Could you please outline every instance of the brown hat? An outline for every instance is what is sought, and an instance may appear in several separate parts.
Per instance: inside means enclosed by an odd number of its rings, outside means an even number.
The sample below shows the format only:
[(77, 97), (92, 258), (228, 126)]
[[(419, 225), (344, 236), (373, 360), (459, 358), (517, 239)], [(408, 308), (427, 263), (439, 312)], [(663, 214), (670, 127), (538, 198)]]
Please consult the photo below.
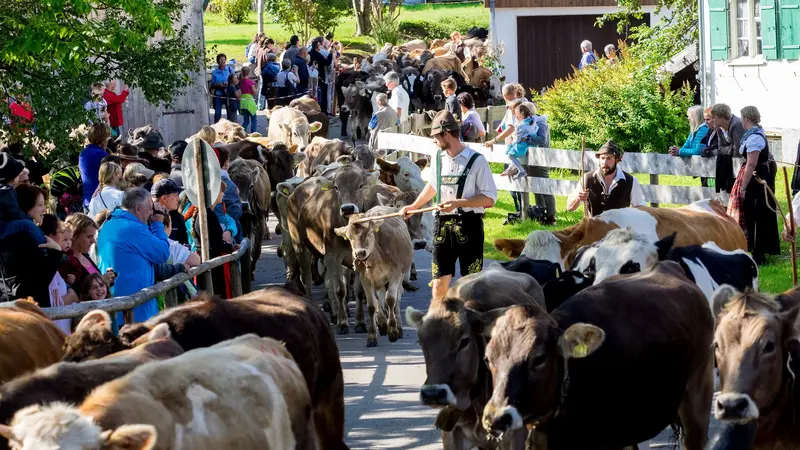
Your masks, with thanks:
[(120, 159), (128, 161), (143, 162), (143, 159), (139, 158), (138, 153), (138, 149), (130, 144), (124, 144), (119, 147), (117, 155)]
[(595, 155), (598, 159), (600, 155), (605, 154), (610, 154), (614, 155), (618, 158), (621, 158), (621, 152), (616, 143), (611, 140), (607, 140), (600, 148)]
[(442, 110), (436, 114), (433, 120), (431, 130), (431, 137), (446, 131), (456, 131), (460, 130), (460, 127), (454, 116), (448, 110)]

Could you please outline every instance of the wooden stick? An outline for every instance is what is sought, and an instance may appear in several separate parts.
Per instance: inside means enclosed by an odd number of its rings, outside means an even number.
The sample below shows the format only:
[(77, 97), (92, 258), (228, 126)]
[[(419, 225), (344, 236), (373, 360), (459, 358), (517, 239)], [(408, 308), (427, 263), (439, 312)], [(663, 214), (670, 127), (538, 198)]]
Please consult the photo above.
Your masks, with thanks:
[[(371, 221), (404, 216), (400, 211), (393, 213), (370, 217), (366, 217), (359, 219), (354, 220), (348, 223), (354, 224), (367, 222)], [(438, 206), (433, 206), (420, 209), (406, 211), (410, 215), (428, 212), (438, 210)]]
[[(198, 202), (197, 206), (197, 215), (196, 219), (199, 233), (201, 254), (201, 261), (206, 263), (210, 258), (210, 253), (208, 230), (207, 205), (206, 187), (203, 162), (205, 153), (203, 144), (200, 139), (193, 140), (194, 150), (194, 157), (196, 176), (196, 189)], [(212, 278), (210, 273), (203, 274), (204, 282), (204, 288), (209, 292), (213, 292)]]
[[(586, 189), (584, 178), (585, 170), (585, 153), (586, 151), (585, 136), (582, 136), (581, 143), (581, 156), (579, 168), (579, 172), (581, 188), (582, 191)], [(588, 200), (584, 205), (584, 217), (589, 217), (589, 210), (588, 212), (589, 205)]]
[[(791, 192), (789, 188), (789, 185), (787, 168), (782, 166), (785, 188), (788, 204), (790, 224), (789, 222), (789, 234), (793, 235), (795, 221), (792, 204)], [(793, 275), (793, 286), (797, 287), (798, 283), (797, 251), (796, 246), (796, 236), (791, 242), (791, 256)]]

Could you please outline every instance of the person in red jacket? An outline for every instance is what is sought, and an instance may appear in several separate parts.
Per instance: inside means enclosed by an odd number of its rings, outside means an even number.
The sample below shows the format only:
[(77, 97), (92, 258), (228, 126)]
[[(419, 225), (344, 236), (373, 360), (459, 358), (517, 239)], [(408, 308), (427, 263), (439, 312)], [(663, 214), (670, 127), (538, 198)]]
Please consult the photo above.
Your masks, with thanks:
[(116, 80), (110, 80), (106, 82), (103, 98), (107, 101), (111, 127), (117, 136), (121, 134), (121, 128), (123, 124), (123, 120), (122, 105), (126, 100), (129, 94), (129, 90), (127, 85), (123, 84), (122, 90), (120, 94), (116, 94)]

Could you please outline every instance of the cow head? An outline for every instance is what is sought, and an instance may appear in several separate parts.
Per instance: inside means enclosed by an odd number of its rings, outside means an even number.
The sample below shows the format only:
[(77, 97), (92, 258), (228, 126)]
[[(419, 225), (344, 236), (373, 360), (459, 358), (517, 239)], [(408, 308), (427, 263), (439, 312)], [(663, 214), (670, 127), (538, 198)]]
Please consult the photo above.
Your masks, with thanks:
[(266, 168), (271, 184), (276, 185), (295, 176), (295, 168), (307, 158), (307, 153), (300, 151), (296, 151), (296, 146), (289, 147), (281, 142), (274, 144), (270, 151), (263, 153)]
[(489, 374), (483, 361), (485, 344), (485, 338), (480, 331), (497, 316), (488, 313), (482, 314), (465, 307), (463, 300), (450, 298), (431, 308), (426, 314), (411, 307), (406, 308), (406, 321), (416, 327), (426, 366), (427, 379), (420, 389), (420, 400), (423, 405), (434, 407), (453, 407), (463, 411), (467, 409), (471, 402), (470, 391), (480, 383), (487, 382)]
[(381, 181), (389, 185), (393, 185), (397, 187), (402, 191), (407, 192), (413, 190), (421, 191), (425, 187), (425, 182), (422, 178), (421, 171), (427, 166), (428, 160), (423, 158), (414, 162), (409, 158), (404, 156), (400, 158), (395, 162), (386, 161), (381, 158), (376, 159), (381, 171)]
[(722, 285), (712, 297), (712, 306), (716, 320), (714, 343), (716, 363), (718, 367), (721, 393), (714, 404), (714, 413), (718, 420), (737, 423), (745, 423), (756, 420), (763, 414), (780, 414), (782, 402), (792, 402), (794, 397), (792, 390), (800, 365), (800, 337), (797, 332), (797, 318), (800, 307), (794, 306), (787, 308), (770, 296), (750, 291), (741, 294), (729, 285)]
[(362, 81), (356, 81), (356, 82), (342, 88), (342, 92), (344, 97), (344, 103), (341, 107), (343, 112), (356, 111), (359, 109), (362, 99), (367, 97), (368, 95), (366, 88), (366, 83)]
[(376, 238), (375, 234), (379, 232), (380, 228), (384, 224), (384, 219), (378, 219), (361, 222), (356, 222), (357, 220), (365, 218), (363, 214), (354, 214), (349, 216), (349, 222), (347, 226), (336, 228), (335, 233), (339, 236), (351, 242), (352, 254), (354, 261), (365, 261), (370, 257), (375, 248), (376, 242)]
[(385, 150), (377, 151), (373, 151), (367, 145), (361, 144), (355, 147), (352, 152), (355, 161), (359, 161), (365, 170), (372, 172), (376, 164), (376, 156), (384, 156), (386, 152)]
[[(427, 248), (427, 242), (424, 237), (422, 225), (422, 214), (415, 214), (408, 217), (406, 221), (409, 233), (412, 240), (414, 250), (421, 250)], [(377, 194), (378, 202), (381, 206), (386, 206), (396, 208), (400, 208), (413, 204), (419, 193), (418, 191), (409, 191), (387, 197), (381, 194)]]
[(340, 208), (340, 213), (342, 217), (346, 218), (353, 214), (358, 214), (363, 206), (364, 202), (364, 187), (373, 184), (377, 181), (377, 176), (370, 174), (362, 169), (360, 165), (350, 164), (344, 164), (335, 170), (332, 175), (322, 180), (319, 185), (319, 188), (324, 191), (334, 189)]
[(502, 101), (502, 83), (499, 78), (495, 74), (489, 78), (488, 89), (488, 94), (490, 99), (494, 100), (494, 102), (498, 102)]
[(113, 332), (111, 318), (107, 312), (95, 309), (82, 318), (73, 334), (68, 336), (64, 344), (64, 354), (63, 361), (70, 362), (77, 362), (98, 359), (128, 348)]
[(425, 76), (423, 83), (423, 102), (427, 109), (439, 110), (444, 109), (445, 99), (443, 90), (441, 84), (446, 78), (446, 74), (440, 70), (435, 69), (428, 72)]
[[(559, 375), (559, 365), (566, 365), (568, 359), (586, 357), (598, 349), (605, 339), (605, 332), (596, 326), (578, 322), (563, 330), (559, 329), (556, 321), (545, 312), (534, 306), (515, 306), (501, 311), (503, 315), (482, 330), (491, 335), (486, 351), (486, 356), (492, 376), (494, 387), (492, 395), (483, 412), (482, 425), (486, 431), (495, 435), (522, 428), (525, 424), (546, 418), (555, 413), (559, 400), (563, 381)], [(497, 317), (496, 310), (485, 313)]]
[(559, 307), (565, 301), (571, 297), (594, 283), (594, 278), (578, 271), (569, 270), (561, 273), (557, 279), (548, 281), (542, 285), (547, 311), (550, 312)]
[(630, 226), (623, 229), (611, 230), (604, 238), (593, 246), (595, 250), (587, 254), (582, 255), (579, 266), (585, 274), (593, 275), (597, 283), (611, 276), (619, 274), (630, 274), (650, 270), (658, 261), (663, 259), (672, 247), (675, 239), (675, 234), (653, 243), (645, 236), (636, 232)]
[(290, 145), (297, 145), (300, 150), (305, 149), (309, 142), (311, 134), (317, 132), (323, 125), (319, 122), (308, 123), (308, 119), (300, 112), (300, 116), (292, 120), (288, 125), (284, 123), (278, 124), (280, 125), (285, 142)]

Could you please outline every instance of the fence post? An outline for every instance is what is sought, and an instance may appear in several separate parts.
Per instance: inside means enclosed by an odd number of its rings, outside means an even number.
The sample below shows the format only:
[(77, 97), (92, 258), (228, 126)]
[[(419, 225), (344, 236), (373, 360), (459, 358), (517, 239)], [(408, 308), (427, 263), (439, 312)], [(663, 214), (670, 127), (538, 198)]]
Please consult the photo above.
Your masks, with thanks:
[[(197, 217), (200, 242), (201, 256), (202, 263), (210, 260), (210, 253), (208, 232), (207, 209), (206, 200), (211, 196), (207, 194), (203, 161), (205, 153), (204, 147), (198, 138), (193, 141), (194, 147), (194, 157), (196, 176), (196, 189), (198, 201), (198, 205), (195, 205), (198, 209)], [(213, 285), (211, 271), (207, 271), (200, 276), (204, 280), (203, 287), (208, 292), (213, 294)]]
[[(242, 287), (242, 271), (240, 270), (239, 261), (234, 260), (229, 263), (230, 270), (231, 290), (233, 297), (238, 297), (243, 294)], [(249, 272), (248, 275), (248, 280), (249, 278)]]
[[(252, 255), (249, 248), (243, 256), (239, 259), (241, 266), (238, 268), (243, 276), (240, 277), (241, 283), (242, 294), (249, 293), (252, 291), (251, 280), (252, 267), (252, 263), (251, 259)], [(231, 276), (233, 277), (233, 272)]]
[[(657, 174), (650, 174), (650, 184), (653, 185), (658, 185), (659, 183), (659, 175)], [(650, 206), (655, 208), (659, 207), (659, 203), (651, 203)]]

